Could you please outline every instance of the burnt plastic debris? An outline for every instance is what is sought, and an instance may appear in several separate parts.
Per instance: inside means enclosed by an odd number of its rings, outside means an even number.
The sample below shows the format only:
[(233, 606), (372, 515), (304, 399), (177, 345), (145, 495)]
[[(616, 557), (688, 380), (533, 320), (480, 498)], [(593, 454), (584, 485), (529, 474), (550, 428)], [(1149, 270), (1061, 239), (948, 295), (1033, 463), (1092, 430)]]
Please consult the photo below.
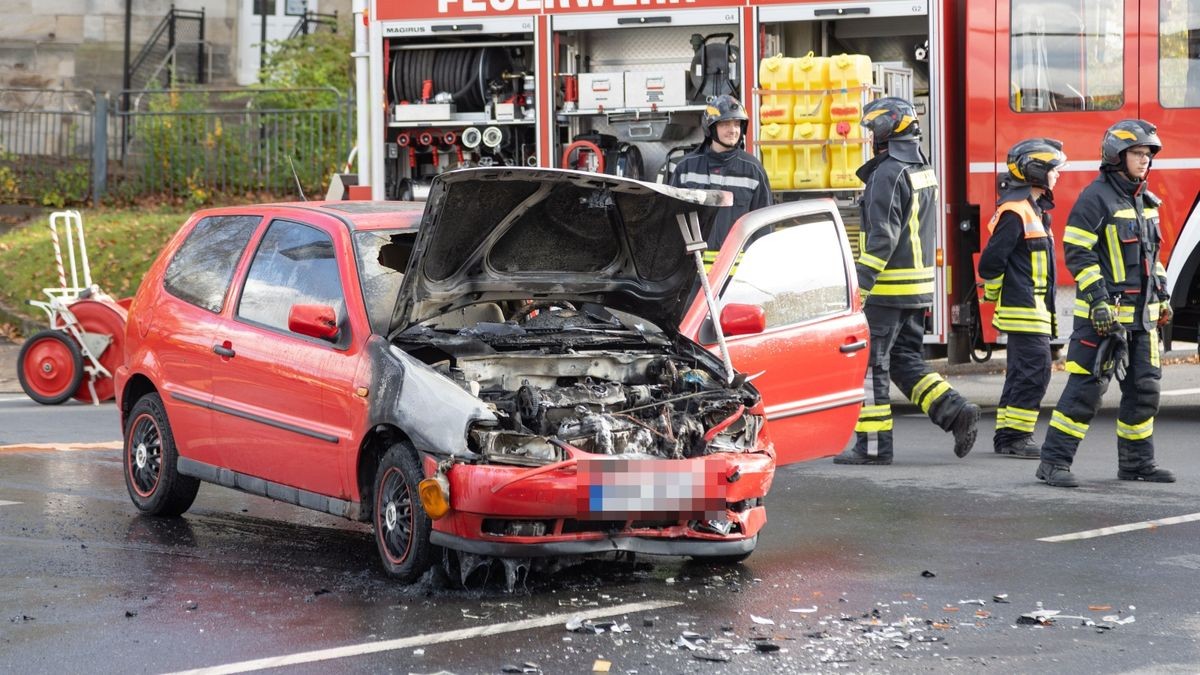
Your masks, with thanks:
[(929, 570), (926, 570), (922, 571), (921, 576), (927, 578), (932, 578), (937, 577), (935, 573)]

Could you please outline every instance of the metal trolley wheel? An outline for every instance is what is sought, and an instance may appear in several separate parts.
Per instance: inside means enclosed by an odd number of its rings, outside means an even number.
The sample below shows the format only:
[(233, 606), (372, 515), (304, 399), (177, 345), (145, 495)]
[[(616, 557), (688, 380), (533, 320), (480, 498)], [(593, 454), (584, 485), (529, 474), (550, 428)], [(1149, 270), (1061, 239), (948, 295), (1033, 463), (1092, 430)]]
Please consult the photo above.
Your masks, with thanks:
[[(110, 375), (115, 375), (116, 368), (120, 365), (124, 357), (124, 345), (127, 310), (118, 304), (99, 300), (83, 299), (73, 303), (68, 307), (79, 323), (86, 341), (92, 340), (92, 336), (99, 338), (95, 343), (87, 345), (95, 357)], [(93, 383), (97, 401), (106, 401), (115, 398), (115, 384), (112, 377), (98, 374)], [(86, 377), (73, 393), (74, 398), (85, 403), (94, 402)]]
[(18, 357), (18, 379), (23, 390), (32, 400), (45, 405), (57, 405), (71, 397), (79, 388), (84, 376), (82, 353), (78, 345), (71, 336), (60, 330), (48, 329), (34, 334), (23, 344)]

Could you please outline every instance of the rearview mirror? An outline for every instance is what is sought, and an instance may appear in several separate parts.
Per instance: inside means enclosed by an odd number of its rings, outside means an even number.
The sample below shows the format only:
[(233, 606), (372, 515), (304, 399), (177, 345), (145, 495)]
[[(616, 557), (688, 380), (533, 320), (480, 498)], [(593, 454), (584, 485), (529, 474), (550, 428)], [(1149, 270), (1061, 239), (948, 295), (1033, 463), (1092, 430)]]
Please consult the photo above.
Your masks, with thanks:
[(726, 337), (740, 335), (757, 334), (763, 332), (766, 327), (765, 311), (760, 305), (729, 303), (720, 312), (720, 323), (722, 331)]
[(336, 313), (333, 307), (324, 305), (297, 304), (291, 307), (288, 318), (288, 330), (299, 334), (332, 342), (336, 340), (338, 333), (336, 318)]

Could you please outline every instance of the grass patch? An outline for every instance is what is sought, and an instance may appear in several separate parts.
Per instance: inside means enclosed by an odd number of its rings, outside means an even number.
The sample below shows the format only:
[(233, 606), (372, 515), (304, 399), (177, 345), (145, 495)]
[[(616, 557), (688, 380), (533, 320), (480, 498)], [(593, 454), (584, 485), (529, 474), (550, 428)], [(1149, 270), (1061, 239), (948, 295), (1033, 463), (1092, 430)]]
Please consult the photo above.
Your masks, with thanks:
[[(92, 281), (115, 298), (132, 296), (152, 262), (165, 244), (193, 211), (190, 207), (161, 205), (124, 209), (81, 209)], [(22, 323), (45, 324), (45, 317), (41, 311), (26, 304), (29, 299), (46, 300), (42, 288), (59, 286), (47, 214), (12, 229), (0, 237), (0, 310), (8, 317), (0, 317), (0, 335), (14, 336)], [(59, 236), (62, 244), (66, 273), (70, 274), (64, 233), (60, 229)]]

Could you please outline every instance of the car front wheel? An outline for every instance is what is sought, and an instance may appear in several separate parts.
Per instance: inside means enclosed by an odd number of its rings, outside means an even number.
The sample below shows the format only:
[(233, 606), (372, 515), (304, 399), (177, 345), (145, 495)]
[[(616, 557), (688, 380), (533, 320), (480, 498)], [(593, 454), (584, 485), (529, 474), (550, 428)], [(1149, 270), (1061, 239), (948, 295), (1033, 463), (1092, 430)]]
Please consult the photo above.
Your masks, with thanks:
[(149, 515), (169, 517), (177, 516), (187, 511), (196, 498), (200, 480), (179, 474), (177, 470), (178, 453), (161, 398), (158, 394), (148, 394), (136, 402), (125, 426), (123, 462), (126, 486), (132, 500), (139, 510)]
[(374, 499), (373, 518), (375, 538), (384, 566), (389, 575), (405, 583), (415, 582), (425, 573), (432, 561), (433, 548), (430, 543), (431, 520), (425, 512), (418, 498), (418, 483), (423, 478), (416, 452), (406, 443), (396, 443), (388, 450), (377, 469), (374, 485)]

